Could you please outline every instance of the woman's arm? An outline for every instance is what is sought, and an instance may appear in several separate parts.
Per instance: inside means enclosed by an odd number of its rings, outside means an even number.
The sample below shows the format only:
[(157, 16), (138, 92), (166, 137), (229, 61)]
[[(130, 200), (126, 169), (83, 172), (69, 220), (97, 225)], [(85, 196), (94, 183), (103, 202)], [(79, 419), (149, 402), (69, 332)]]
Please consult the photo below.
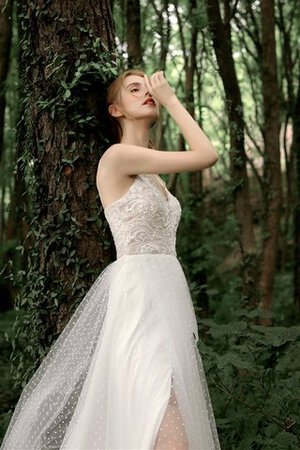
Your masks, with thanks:
[(218, 160), (218, 155), (214, 147), (210, 141), (193, 118), (180, 102), (172, 89), (163, 76), (163, 72), (159, 72), (152, 75), (151, 81), (145, 75), (145, 82), (149, 92), (158, 102), (164, 106), (181, 129), (182, 133), (190, 147), (190, 151), (185, 152), (171, 151), (161, 151), (133, 145), (125, 144), (114, 144), (105, 152), (109, 161), (109, 165), (113, 165), (113, 169), (124, 175), (133, 175), (141, 173), (173, 173), (189, 171), (196, 171), (210, 167)]
[(218, 155), (215, 148), (198, 124), (190, 114), (180, 102), (178, 98), (174, 95), (164, 106), (175, 121), (179, 127), (191, 150), (201, 153), (202, 155), (206, 154), (208, 158), (212, 160), (213, 164), (218, 160)]

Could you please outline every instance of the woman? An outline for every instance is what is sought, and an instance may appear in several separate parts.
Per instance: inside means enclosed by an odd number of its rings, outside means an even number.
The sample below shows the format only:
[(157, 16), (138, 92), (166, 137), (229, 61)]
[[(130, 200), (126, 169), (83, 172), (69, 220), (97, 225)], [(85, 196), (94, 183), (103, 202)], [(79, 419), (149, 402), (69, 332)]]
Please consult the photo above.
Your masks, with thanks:
[[(204, 450), (220, 448), (213, 414), (200, 356), (197, 348), (198, 332), (196, 319), (186, 279), (176, 255), (176, 232), (181, 212), (180, 203), (166, 188), (158, 174), (200, 170), (213, 165), (218, 159), (215, 149), (198, 125), (182, 105), (160, 71), (149, 77), (139, 70), (129, 70), (120, 75), (108, 88), (108, 110), (117, 132), (119, 142), (109, 147), (100, 160), (96, 180), (100, 198), (116, 244), (117, 260), (106, 268), (96, 280), (36, 373), (24, 389), (6, 434), (2, 449), (39, 450), (43, 449), (94, 450)], [(149, 131), (158, 118), (160, 105), (166, 108), (180, 128), (191, 150), (187, 152), (161, 151), (152, 148)]]

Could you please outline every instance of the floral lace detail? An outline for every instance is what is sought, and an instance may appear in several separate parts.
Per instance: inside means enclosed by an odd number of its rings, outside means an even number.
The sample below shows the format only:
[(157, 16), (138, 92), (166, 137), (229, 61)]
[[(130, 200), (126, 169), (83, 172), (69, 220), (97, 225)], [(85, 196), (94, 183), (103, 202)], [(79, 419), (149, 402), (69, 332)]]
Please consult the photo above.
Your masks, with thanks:
[(117, 259), (124, 255), (135, 254), (146, 254), (151, 253), (176, 255), (176, 233), (181, 214), (181, 207), (179, 201), (165, 188), (166, 195), (157, 187), (155, 182), (145, 174), (137, 176), (127, 192), (123, 196), (106, 207), (104, 212), (112, 232), (117, 252)]

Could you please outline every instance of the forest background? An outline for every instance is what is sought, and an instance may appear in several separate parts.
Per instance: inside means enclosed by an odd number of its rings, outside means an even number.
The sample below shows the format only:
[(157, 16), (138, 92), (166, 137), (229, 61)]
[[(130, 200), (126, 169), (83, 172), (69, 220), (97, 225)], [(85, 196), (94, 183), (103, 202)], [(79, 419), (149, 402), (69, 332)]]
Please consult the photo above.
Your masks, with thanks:
[[(21, 390), (34, 372), (100, 271), (115, 258), (114, 246), (95, 186), (95, 175), (99, 158), (111, 142), (104, 101), (107, 86), (122, 70), (133, 67), (144, 69), (148, 75), (161, 69), (182, 102), (212, 140), (219, 154), (216, 166), (197, 173), (162, 175), (169, 189), (181, 202), (183, 211), (178, 233), (178, 257), (184, 268), (192, 294), (201, 338), (198, 349), (202, 353), (222, 446), (226, 449), (300, 449), (299, 401), (300, 395), (299, 320), (300, 308), (300, 5), (298, 0), (89, 0), (23, 0), (0, 0), (0, 331), (0, 439), (4, 433)], [(163, 109), (155, 136), (160, 150), (188, 150), (179, 129)]]

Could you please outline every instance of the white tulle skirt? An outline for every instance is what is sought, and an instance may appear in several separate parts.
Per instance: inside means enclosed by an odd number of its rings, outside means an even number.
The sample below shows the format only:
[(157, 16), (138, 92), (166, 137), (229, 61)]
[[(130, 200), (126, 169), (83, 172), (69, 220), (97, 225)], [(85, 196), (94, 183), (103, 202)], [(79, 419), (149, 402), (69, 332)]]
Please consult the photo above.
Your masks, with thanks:
[(6, 450), (43, 450), (47, 449), (80, 450), (104, 449), (109, 450), (153, 450), (160, 442), (159, 449), (207, 450), (220, 448), (212, 409), (201, 360), (197, 347), (198, 333), (196, 318), (186, 279), (178, 259), (174, 255), (153, 254), (125, 255), (108, 266), (98, 277), (41, 365), (23, 391), (7, 431), (1, 449)]

